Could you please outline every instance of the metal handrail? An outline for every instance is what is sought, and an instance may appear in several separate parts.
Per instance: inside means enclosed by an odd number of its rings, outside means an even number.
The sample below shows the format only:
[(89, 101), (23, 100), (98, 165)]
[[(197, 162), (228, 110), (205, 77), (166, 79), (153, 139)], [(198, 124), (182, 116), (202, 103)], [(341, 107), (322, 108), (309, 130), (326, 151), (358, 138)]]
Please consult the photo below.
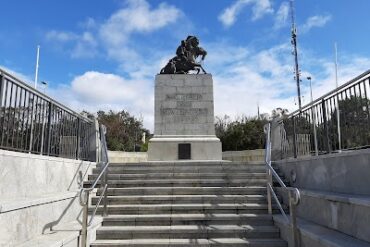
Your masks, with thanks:
[[(296, 207), (300, 201), (300, 192), (298, 188), (285, 186), (285, 184), (273, 167), (271, 165), (271, 123), (265, 124), (264, 130), (266, 134), (266, 152), (265, 159), (268, 177), (267, 182), (267, 188), (268, 210), (269, 214), (272, 214), (272, 201), (271, 194), (274, 199), (279, 209), (286, 221), (286, 222), (290, 223), (293, 237), (294, 247), (299, 247), (300, 245), (296, 220)], [(273, 188), (273, 176), (282, 188), (288, 192), (289, 201), (290, 221), (284, 210)]]
[(21, 87), (46, 100), (51, 103), (68, 112), (72, 114), (77, 116), (85, 121), (90, 122), (92, 123), (93, 121), (85, 116), (73, 110), (53, 99), (47, 95), (36, 89), (30, 85), (11, 74), (5, 70), (1, 68), (0, 69), (0, 75), (5, 78), (10, 80), (14, 83)]
[(314, 156), (340, 152), (348, 150), (370, 148), (370, 142), (366, 137), (369, 130), (370, 121), (369, 117), (370, 109), (370, 69), (351, 80), (320, 97), (288, 115), (284, 116), (275, 123), (281, 131), (280, 141), (281, 145), (281, 155), (279, 159), (296, 158), (303, 156), (316, 155)]
[(288, 118), (295, 115), (299, 113), (305, 109), (317, 104), (318, 104), (324, 99), (334, 95), (338, 92), (347, 87), (362, 80), (366, 77), (370, 75), (370, 69), (369, 69), (356, 77), (347, 82), (322, 96), (307, 104), (303, 106), (302, 107), (302, 108), (295, 111), (291, 113), (287, 116)]
[[(99, 174), (90, 187), (86, 188), (81, 188), (79, 196), (80, 204), (83, 208), (83, 212), (81, 240), (81, 247), (87, 247), (87, 229), (91, 224), (102, 201), (103, 201), (104, 205), (103, 210), (103, 216), (108, 216), (107, 207), (107, 194), (106, 192), (108, 188), (107, 177), (107, 169), (110, 163), (109, 164), (108, 152), (105, 135), (106, 135), (106, 129), (104, 125), (100, 125), (100, 139), (102, 155), (102, 161), (99, 163), (105, 165), (102, 169)], [(93, 212), (90, 217), (90, 220), (88, 220), (88, 208), (89, 202), (90, 192), (94, 190), (103, 176), (101, 186), (102, 190)]]

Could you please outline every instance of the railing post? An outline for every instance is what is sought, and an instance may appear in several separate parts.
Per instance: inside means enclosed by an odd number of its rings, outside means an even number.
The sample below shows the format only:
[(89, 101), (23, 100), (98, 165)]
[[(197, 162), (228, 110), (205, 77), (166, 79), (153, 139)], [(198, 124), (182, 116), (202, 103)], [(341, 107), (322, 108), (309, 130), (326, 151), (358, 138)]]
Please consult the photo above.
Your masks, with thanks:
[[(104, 217), (108, 216), (107, 199), (108, 201), (107, 197), (108, 189), (109, 188), (107, 187), (104, 193), (104, 200), (103, 211), (103, 215)], [(107, 168), (104, 172), (103, 178), (104, 182), (103, 183), (105, 188), (106, 184), (108, 187), (107, 183)]]
[[(0, 75), (0, 107), (4, 107), (3, 106), (3, 100), (4, 94), (5, 80), (2, 72)], [(1, 108), (0, 109), (1, 111)]]
[(342, 148), (341, 141), (342, 143), (341, 138), (341, 129), (340, 124), (341, 126), (340, 115), (339, 98), (339, 94), (337, 94), (337, 115), (336, 113), (337, 121), (337, 126), (338, 142), (338, 150), (340, 153)]
[[(102, 145), (101, 152), (101, 161), (103, 161), (103, 163), (107, 163), (108, 162), (108, 158), (106, 140), (106, 133), (107, 131), (105, 126), (104, 125), (100, 125), (99, 129), (100, 131), (100, 136), (102, 141), (101, 144)], [(104, 217), (108, 216), (107, 199), (108, 201), (107, 196), (108, 184), (107, 182), (108, 170), (107, 168), (104, 172), (103, 179), (103, 183), (105, 187), (107, 185), (107, 188), (104, 194), (103, 217), (104, 215)]]
[(330, 147), (329, 132), (327, 122), (326, 108), (325, 101), (326, 100), (322, 99), (322, 111), (323, 115), (324, 129), (324, 141), (326, 149), (326, 150), (329, 154), (331, 151)]
[(297, 158), (297, 150), (296, 135), (296, 126), (294, 116), (292, 116), (293, 128), (293, 152), (294, 158)]
[(87, 236), (88, 218), (88, 214), (89, 196), (89, 192), (82, 192), (85, 193), (85, 203), (83, 207), (83, 212), (81, 236), (81, 247), (86, 247), (87, 245)]
[[(45, 102), (42, 102), (42, 125), (41, 136), (41, 140), (40, 155), (43, 155), (44, 154), (45, 140), (46, 140), (45, 135), (45, 114), (46, 110), (45, 109), (45, 105), (48, 103), (48, 107), (49, 106), (49, 102)], [(49, 114), (49, 111), (48, 112)], [(40, 114), (41, 116), (41, 113)], [(49, 118), (48, 119), (49, 121)]]
[(265, 158), (267, 177), (267, 194), (268, 208), (268, 212), (271, 216), (272, 212), (272, 201), (270, 187), (269, 185), (272, 185), (272, 176), (271, 171), (269, 166), (271, 158), (271, 123), (267, 123), (269, 124), (265, 125), (264, 130), (266, 134), (266, 142), (265, 147), (266, 145), (265, 152)]
[(30, 92), (30, 96), (32, 96), (32, 100), (31, 97), (29, 99), (32, 104), (31, 109), (31, 114), (30, 123), (31, 125), (30, 130), (30, 134), (29, 149), (29, 153), (33, 152), (32, 151), (33, 146), (33, 142), (34, 132), (33, 134), (34, 128), (34, 122), (36, 119), (36, 115), (34, 119), (34, 115), (35, 101), (35, 94), (31, 93)]
[(81, 133), (80, 135), (81, 130), (80, 123), (80, 119), (81, 118), (77, 117), (77, 134), (76, 139), (77, 137), (76, 152), (76, 159), (77, 161), (80, 157), (80, 139)]
[(5, 122), (5, 101), (3, 105), (3, 101), (6, 96), (4, 91), (5, 87), (5, 79), (3, 74), (1, 71), (0, 78), (0, 122), (2, 117), (3, 119), (1, 129), (0, 145), (2, 145), (3, 133), (5, 131), (3, 126)]
[(48, 115), (47, 132), (48, 133), (47, 140), (47, 155), (50, 155), (51, 145), (51, 129), (52, 113), (52, 104), (50, 101), (49, 103)]
[(289, 204), (290, 218), (292, 234), (293, 239), (294, 247), (299, 247), (300, 245), (298, 230), (297, 226), (296, 217), (296, 206), (292, 198), (292, 190), (289, 190), (288, 192), (289, 200)]
[(315, 155), (318, 156), (318, 142), (317, 137), (316, 120), (316, 113), (315, 106), (312, 106), (311, 111), (312, 111), (313, 119), (312, 117), (313, 121), (313, 127), (314, 137), (314, 141)]
[(272, 176), (271, 171), (268, 167), (267, 173), (268, 179), (267, 177), (268, 182), (267, 183), (267, 194), (268, 208), (268, 212), (271, 216), (272, 214), (272, 202), (271, 193), (269, 185), (273, 186), (272, 185)]

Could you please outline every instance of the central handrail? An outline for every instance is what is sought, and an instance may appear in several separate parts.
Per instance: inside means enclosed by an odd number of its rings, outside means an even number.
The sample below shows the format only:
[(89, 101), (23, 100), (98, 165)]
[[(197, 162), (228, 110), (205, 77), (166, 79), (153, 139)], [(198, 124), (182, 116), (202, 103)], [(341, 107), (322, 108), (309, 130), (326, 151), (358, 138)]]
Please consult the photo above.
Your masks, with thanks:
[[(294, 247), (299, 247), (300, 245), (296, 220), (296, 207), (300, 201), (300, 192), (298, 188), (285, 186), (285, 184), (273, 167), (272, 168), (271, 161), (271, 123), (269, 123), (264, 126), (264, 130), (266, 134), (266, 152), (265, 159), (268, 177), (267, 182), (267, 190), (268, 210), (269, 214), (272, 214), (272, 203), (271, 194), (274, 199), (279, 209), (286, 221), (286, 222), (290, 223), (293, 237)], [(284, 210), (278, 198), (278, 197), (273, 189), (273, 178), (277, 179), (276, 180), (284, 190), (288, 192), (289, 201), (290, 221)]]
[[(87, 247), (87, 229), (91, 224), (102, 201), (102, 199), (104, 203), (103, 208), (103, 216), (107, 216), (107, 191), (108, 187), (107, 178), (107, 169), (110, 163), (109, 162), (107, 145), (105, 136), (106, 134), (106, 128), (103, 124), (100, 127), (100, 134), (101, 152), (102, 152), (100, 164), (104, 165), (99, 174), (92, 184), (92, 185), (87, 188), (81, 188), (79, 196), (80, 203), (83, 208), (82, 230), (81, 237), (81, 247)], [(88, 220), (88, 209), (90, 193), (92, 191), (97, 187), (97, 185), (101, 180), (100, 186), (101, 184), (101, 193), (93, 211), (90, 217), (90, 220)]]

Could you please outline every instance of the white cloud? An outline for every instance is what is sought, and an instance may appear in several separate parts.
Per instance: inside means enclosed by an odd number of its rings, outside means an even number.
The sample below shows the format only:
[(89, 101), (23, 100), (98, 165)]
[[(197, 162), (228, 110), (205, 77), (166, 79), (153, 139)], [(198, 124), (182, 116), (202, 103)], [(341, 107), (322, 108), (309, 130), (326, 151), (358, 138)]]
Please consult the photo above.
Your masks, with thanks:
[(266, 14), (270, 14), (274, 12), (270, 0), (255, 0), (254, 3), (254, 5), (252, 9), (253, 14), (252, 16), (252, 20), (256, 20), (262, 17)]
[[(244, 50), (244, 56), (237, 56), (233, 57), (230, 52), (229, 61), (222, 66), (214, 69), (212, 61), (208, 61), (213, 71), (217, 71), (214, 75), (215, 109), (215, 115), (221, 116), (225, 114), (234, 117), (244, 115), (252, 116), (257, 114), (257, 102), (259, 102), (261, 107), (261, 111), (270, 113), (273, 108), (292, 105), (294, 96), (294, 82), (292, 82), (290, 47), (284, 44), (275, 46), (271, 48), (257, 52), (247, 48), (227, 46), (223, 44), (220, 46), (210, 46), (210, 53), (218, 54), (218, 50), (229, 51), (233, 51)], [(286, 96), (281, 96), (284, 91)], [(230, 58), (234, 58), (233, 62)]]
[(97, 49), (98, 44), (94, 37), (92, 33), (88, 32), (84, 32), (79, 38), (75, 45), (75, 46), (71, 52), (71, 57), (74, 58), (92, 58), (96, 56), (98, 52)]
[(276, 14), (275, 18), (274, 29), (278, 29), (286, 25), (289, 13), (289, 3), (287, 2), (282, 2)]
[(54, 30), (47, 32), (46, 36), (49, 41), (57, 42), (65, 47), (63, 49), (69, 51), (72, 58), (92, 58), (99, 54), (104, 54), (107, 58), (112, 59), (120, 63), (119, 67), (124, 69), (126, 73), (136, 73), (143, 65), (146, 61), (149, 55), (147, 53), (145, 60), (137, 50), (133, 48), (134, 44), (131, 38), (132, 34), (137, 33), (145, 34), (156, 31), (167, 26), (177, 22), (183, 15), (182, 11), (174, 6), (166, 3), (161, 3), (155, 7), (151, 7), (149, 3), (145, 0), (127, 0), (124, 6), (116, 11), (105, 20), (98, 22), (91, 18), (87, 18), (87, 20), (79, 24), (80, 28), (85, 30), (81, 33), (77, 33)]
[(79, 23), (78, 25), (79, 27), (87, 29), (91, 29), (96, 28), (97, 24), (95, 20), (96, 19), (91, 18), (93, 17), (87, 17), (89, 18), (85, 19), (85, 21)]
[(306, 33), (307, 32), (311, 29), (315, 27), (322, 27), (326, 25), (332, 18), (332, 16), (327, 14), (328, 15), (317, 15), (309, 17), (301, 29), (302, 33)]
[[(206, 68), (210, 67), (209, 71), (213, 71), (214, 84), (215, 114), (217, 116), (229, 115), (233, 118), (243, 115), (254, 116), (257, 114), (257, 101), (260, 105), (261, 113), (270, 113), (274, 108), (279, 107), (286, 108), (291, 112), (297, 109), (297, 92), (296, 83), (293, 76), (293, 58), (290, 53), (291, 48), (288, 42), (283, 44), (274, 46), (268, 49), (257, 51), (243, 47), (235, 47), (225, 44), (208, 44), (210, 54), (218, 54), (220, 50), (230, 54), (229, 58), (220, 64), (215, 65), (212, 59), (206, 60)], [(312, 78), (314, 99), (327, 93), (335, 88), (334, 63), (329, 59), (320, 57), (302, 48), (301, 52), (305, 60), (301, 62), (302, 77), (301, 88), (301, 92), (303, 104), (310, 103), (309, 84), (306, 78), (309, 74)], [(349, 56), (345, 54), (339, 56), (339, 86), (362, 73), (370, 68), (370, 59), (365, 57), (357, 56)], [(240, 49), (245, 50), (244, 55), (237, 57), (232, 56), (232, 51)]]
[(46, 33), (46, 39), (51, 42), (56, 42), (62, 45), (72, 45), (72, 47), (69, 51), (72, 58), (92, 58), (98, 53), (97, 49), (98, 43), (92, 32), (86, 31), (80, 34), (69, 32), (59, 31), (53, 30)]
[(0, 65), (0, 69), (4, 70), (5, 71), (9, 74), (13, 76), (30, 85), (34, 86), (34, 80), (33, 80), (31, 75), (26, 75), (22, 73), (9, 68), (5, 66)]
[(93, 113), (99, 110), (116, 110), (114, 111), (126, 110), (136, 117), (143, 117), (145, 127), (152, 130), (154, 119), (154, 93), (151, 81), (142, 79), (128, 80), (118, 75), (103, 73), (95, 71), (88, 71), (81, 75), (76, 76), (69, 85), (61, 85), (56, 88), (48, 89), (48, 94), (77, 111), (87, 110)]
[(132, 32), (151, 32), (157, 30), (175, 22), (181, 16), (182, 12), (175, 7), (162, 2), (156, 9), (151, 9), (149, 3), (144, 0), (129, 0), (126, 7), (115, 12), (100, 28), (100, 35), (108, 44), (116, 46), (125, 43)]
[(54, 41), (61, 42), (63, 43), (77, 40), (79, 36), (76, 34), (72, 32), (68, 32), (53, 30), (46, 32), (46, 39), (50, 41)]
[(224, 26), (228, 27), (232, 26), (235, 22), (237, 17), (243, 9), (245, 7), (249, 5), (253, 5), (252, 10), (252, 20), (256, 20), (262, 17), (267, 14), (273, 13), (273, 9), (270, 0), (237, 0), (235, 3), (223, 10), (223, 11), (218, 17), (219, 21), (221, 21)]
[[(339, 86), (347, 82), (366, 71), (370, 68), (370, 58), (353, 55), (343, 55), (338, 58), (340, 58), (338, 69), (338, 84)], [(306, 74), (312, 77), (313, 91), (313, 97), (314, 99), (318, 98), (331, 91), (335, 89), (336, 85), (335, 78), (335, 71), (334, 62), (323, 59), (316, 60), (321, 64), (321, 73), (317, 75)], [(303, 103), (305, 104), (309, 103), (310, 99), (309, 90), (309, 86), (307, 82), (303, 87), (302, 94), (304, 97)], [(306, 76), (305, 74), (302, 79), (305, 80)]]

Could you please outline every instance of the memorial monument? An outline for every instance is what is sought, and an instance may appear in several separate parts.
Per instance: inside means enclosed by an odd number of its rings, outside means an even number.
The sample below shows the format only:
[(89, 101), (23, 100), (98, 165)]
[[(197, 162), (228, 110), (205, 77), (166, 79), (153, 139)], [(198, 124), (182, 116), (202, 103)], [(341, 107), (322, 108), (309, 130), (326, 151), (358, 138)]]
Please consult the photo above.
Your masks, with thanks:
[[(215, 136), (214, 119), (213, 84), (212, 75), (207, 73), (197, 59), (200, 55), (202, 61), (208, 53), (199, 46), (199, 40), (194, 36), (188, 36), (187, 39), (182, 41), (176, 52), (176, 56), (169, 60), (168, 64), (162, 69), (155, 79), (155, 116), (154, 137), (149, 141), (148, 158), (149, 161), (193, 160), (222, 160), (221, 141)], [(203, 74), (199, 74), (202, 70)]]

